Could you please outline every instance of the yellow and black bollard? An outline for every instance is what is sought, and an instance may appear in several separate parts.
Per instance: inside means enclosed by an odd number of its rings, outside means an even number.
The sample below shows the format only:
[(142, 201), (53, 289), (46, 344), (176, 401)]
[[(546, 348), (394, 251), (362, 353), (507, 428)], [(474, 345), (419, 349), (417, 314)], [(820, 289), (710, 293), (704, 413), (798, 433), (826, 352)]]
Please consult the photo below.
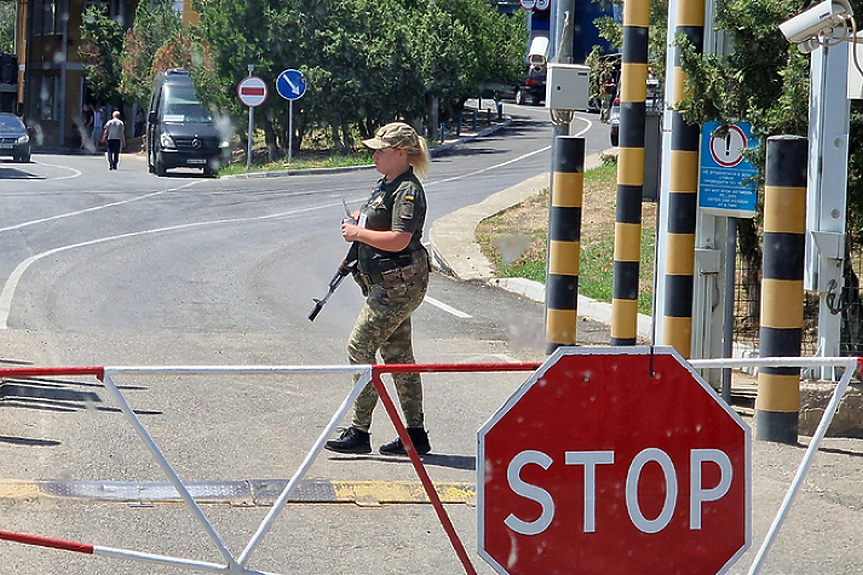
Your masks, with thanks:
[(584, 137), (559, 136), (555, 138), (549, 205), (548, 244), (546, 294), (546, 332), (547, 352), (552, 353), (557, 347), (576, 344), (578, 282), (580, 255), (580, 242), (585, 144)]
[[(765, 176), (764, 223), (760, 342), (760, 357), (800, 357), (804, 299), (803, 281), (806, 223), (806, 198), (808, 151), (808, 139), (797, 136), (774, 136), (767, 139)], [(798, 436), (799, 389), (800, 377), (799, 368), (783, 367), (759, 368), (756, 407), (756, 439), (796, 444)]]
[[(667, 210), (668, 224), (665, 275), (665, 288), (663, 330), (663, 343), (675, 347), (686, 359), (691, 356), (693, 284), (695, 257), (695, 239), (697, 212), (697, 197), (699, 170), (698, 156), (701, 127), (687, 123), (679, 112), (673, 112), (669, 169), (669, 189)], [(676, 34), (684, 34), (700, 54), (703, 49), (703, 41), (705, 6), (704, 0), (682, 0), (677, 3)], [(673, 99), (675, 106), (689, 96), (685, 89), (686, 76), (681, 67), (680, 49), (677, 47), (675, 57)]]
[(611, 346), (635, 345), (637, 336), (637, 311), (642, 220), (642, 200), (644, 184), (644, 153), (645, 131), (649, 10), (649, 0), (631, 0), (624, 3), (619, 148), (617, 178), (617, 197), (615, 231), (613, 292), (612, 299)]

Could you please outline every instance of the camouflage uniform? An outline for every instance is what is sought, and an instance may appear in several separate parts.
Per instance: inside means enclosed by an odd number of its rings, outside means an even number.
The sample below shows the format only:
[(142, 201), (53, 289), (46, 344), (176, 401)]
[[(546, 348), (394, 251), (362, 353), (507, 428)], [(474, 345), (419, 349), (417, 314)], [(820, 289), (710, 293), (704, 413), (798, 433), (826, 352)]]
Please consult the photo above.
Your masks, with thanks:
[[(368, 290), (368, 297), (349, 338), (347, 350), (351, 364), (377, 364), (376, 354), (379, 349), (384, 363), (415, 363), (412, 347), (411, 315), (423, 301), (429, 281), (429, 256), (420, 241), (426, 213), (425, 192), (410, 169), (392, 182), (381, 180), (363, 210), (368, 228), (412, 232), (412, 238), (407, 248), (399, 253), (386, 252), (364, 244), (359, 244), (359, 279)], [(423, 428), (422, 388), (419, 373), (392, 374), (407, 426), (413, 428)], [(353, 426), (367, 432), (379, 397), (371, 382), (360, 394), (355, 404)]]

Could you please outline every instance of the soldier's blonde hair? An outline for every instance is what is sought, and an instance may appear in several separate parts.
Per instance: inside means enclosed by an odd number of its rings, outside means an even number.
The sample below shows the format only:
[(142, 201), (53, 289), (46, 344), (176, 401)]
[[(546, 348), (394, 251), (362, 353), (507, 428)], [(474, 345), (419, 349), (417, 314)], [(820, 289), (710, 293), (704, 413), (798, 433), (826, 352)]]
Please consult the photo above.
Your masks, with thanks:
[(414, 173), (421, 181), (426, 175), (430, 165), (430, 161), (427, 143), (423, 136), (417, 135), (417, 143), (418, 151), (408, 150), (408, 162), (413, 168)]

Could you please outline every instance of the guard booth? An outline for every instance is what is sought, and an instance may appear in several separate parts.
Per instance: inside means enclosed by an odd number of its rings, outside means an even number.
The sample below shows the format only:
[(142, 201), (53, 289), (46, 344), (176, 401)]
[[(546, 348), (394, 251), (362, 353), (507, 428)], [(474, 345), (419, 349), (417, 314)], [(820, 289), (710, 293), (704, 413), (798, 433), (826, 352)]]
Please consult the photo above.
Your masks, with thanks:
[(17, 57), (11, 54), (0, 52), (0, 112), (16, 113), (17, 84)]

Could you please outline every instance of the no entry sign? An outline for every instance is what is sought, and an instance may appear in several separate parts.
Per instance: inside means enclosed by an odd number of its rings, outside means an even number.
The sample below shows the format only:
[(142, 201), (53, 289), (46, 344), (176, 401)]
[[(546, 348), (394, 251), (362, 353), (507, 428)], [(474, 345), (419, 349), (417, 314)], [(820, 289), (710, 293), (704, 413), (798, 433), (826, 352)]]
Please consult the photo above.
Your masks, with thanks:
[(480, 554), (502, 575), (525, 575), (538, 573), (573, 574), (712, 574), (724, 572), (748, 548), (750, 541), (750, 429), (672, 348), (559, 348), (478, 432), (478, 546)]
[(243, 104), (250, 107), (257, 107), (263, 104), (266, 100), (268, 95), (268, 91), (266, 83), (260, 77), (250, 76), (240, 81), (237, 88), (238, 97)]

